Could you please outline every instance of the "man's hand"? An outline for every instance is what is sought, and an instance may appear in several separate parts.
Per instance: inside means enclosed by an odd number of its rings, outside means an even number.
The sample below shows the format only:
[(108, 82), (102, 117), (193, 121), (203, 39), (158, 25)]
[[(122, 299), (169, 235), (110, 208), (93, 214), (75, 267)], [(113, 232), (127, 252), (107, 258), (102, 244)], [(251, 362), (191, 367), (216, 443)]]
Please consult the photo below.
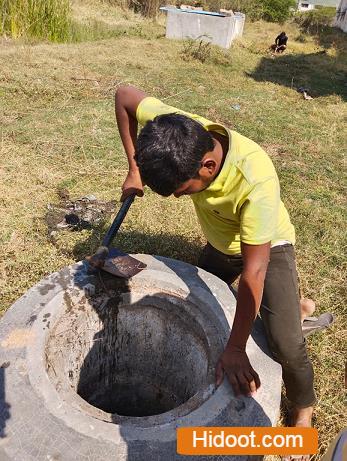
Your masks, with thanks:
[(251, 365), (245, 351), (230, 348), (227, 348), (220, 357), (216, 367), (216, 385), (218, 386), (222, 383), (225, 371), (236, 396), (241, 394), (249, 396), (253, 394), (260, 386), (260, 380), (258, 375)]
[(246, 344), (248, 339), (261, 302), (265, 277), (270, 253), (270, 242), (260, 245), (249, 245), (241, 242), (241, 250), (243, 261), (243, 269), (238, 287), (236, 311), (231, 333), (226, 347), (218, 362), (216, 369), (216, 386), (222, 383), (224, 372), (226, 373), (236, 395), (242, 394), (246, 395), (250, 395), (256, 391), (260, 386), (259, 376), (251, 366), (246, 353)]
[(141, 198), (144, 194), (143, 190), (143, 186), (139, 172), (135, 171), (129, 171), (127, 176), (122, 186), (122, 194), (121, 199), (122, 203), (129, 195), (135, 194)]

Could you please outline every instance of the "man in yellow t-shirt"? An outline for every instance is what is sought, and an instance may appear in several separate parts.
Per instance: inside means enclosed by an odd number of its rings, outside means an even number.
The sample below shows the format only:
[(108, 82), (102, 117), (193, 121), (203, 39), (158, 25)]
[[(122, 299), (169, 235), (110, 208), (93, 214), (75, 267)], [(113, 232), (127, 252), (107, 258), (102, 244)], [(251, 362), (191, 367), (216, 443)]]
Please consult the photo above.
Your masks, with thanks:
[[(230, 284), (239, 276), (236, 313), (229, 340), (216, 368), (216, 384), (219, 385), (226, 374), (236, 394), (252, 395), (260, 385), (259, 376), (250, 364), (245, 350), (247, 341), (259, 309), (266, 329), (269, 344), (275, 359), (281, 363), (287, 396), (292, 405), (292, 424), (298, 426), (310, 426), (315, 398), (313, 386), (313, 368), (308, 358), (301, 328), (300, 303), (294, 252), (295, 233), (286, 209), (281, 201), (278, 177), (270, 159), (260, 146), (236, 132), (199, 116), (171, 107), (133, 87), (120, 87), (116, 94), (116, 114), (119, 131), (129, 161), (129, 171), (124, 183), (122, 199), (135, 192), (139, 196), (143, 196), (143, 183), (162, 196), (191, 195), (200, 224), (208, 242), (203, 251), (198, 265)], [(138, 123), (143, 127), (137, 136)]]

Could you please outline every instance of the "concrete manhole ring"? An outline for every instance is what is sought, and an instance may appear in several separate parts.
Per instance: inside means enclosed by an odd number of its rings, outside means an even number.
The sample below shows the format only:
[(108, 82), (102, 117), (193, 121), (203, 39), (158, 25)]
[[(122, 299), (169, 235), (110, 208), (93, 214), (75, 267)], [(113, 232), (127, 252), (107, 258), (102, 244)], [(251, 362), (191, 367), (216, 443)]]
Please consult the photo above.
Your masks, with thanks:
[[(194, 266), (170, 259), (143, 255), (135, 255), (147, 264), (147, 268), (128, 281), (108, 277), (90, 276), (82, 263), (68, 267), (48, 277), (31, 289), (10, 308), (0, 322), (0, 460), (26, 460), (72, 460), (173, 460), (186, 458), (176, 454), (176, 428), (186, 426), (268, 426), (275, 423), (278, 415), (281, 381), (280, 367), (268, 356), (263, 331), (256, 329), (247, 346), (248, 354), (262, 381), (262, 385), (255, 398), (235, 398), (226, 380), (217, 390), (214, 385), (214, 370), (216, 362), (227, 340), (235, 311), (235, 299), (228, 287), (216, 277)], [(234, 456), (219, 459), (248, 459)]]

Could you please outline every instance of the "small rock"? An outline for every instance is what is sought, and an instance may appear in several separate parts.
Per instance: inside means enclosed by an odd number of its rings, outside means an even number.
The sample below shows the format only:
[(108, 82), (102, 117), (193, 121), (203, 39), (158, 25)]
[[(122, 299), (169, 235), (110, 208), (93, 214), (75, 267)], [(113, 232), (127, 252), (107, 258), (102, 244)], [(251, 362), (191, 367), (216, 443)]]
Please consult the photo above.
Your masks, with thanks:
[(71, 228), (70, 227), (70, 226), (65, 220), (64, 218), (64, 220), (56, 224), (56, 228), (60, 230), (63, 229)]
[(92, 194), (89, 194), (84, 196), (79, 200), (86, 201), (91, 201), (89, 202), (97, 201), (97, 197), (96, 196)]

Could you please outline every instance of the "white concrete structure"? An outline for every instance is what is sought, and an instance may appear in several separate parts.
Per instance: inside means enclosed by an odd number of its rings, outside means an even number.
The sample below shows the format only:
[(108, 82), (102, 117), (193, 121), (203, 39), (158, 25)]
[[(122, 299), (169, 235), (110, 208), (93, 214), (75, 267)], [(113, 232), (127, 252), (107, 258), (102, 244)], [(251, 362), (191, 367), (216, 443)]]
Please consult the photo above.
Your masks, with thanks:
[(308, 11), (314, 9), (314, 5), (308, 0), (307, 1), (303, 1), (298, 3), (298, 10), (301, 11)]
[(314, 9), (318, 6), (327, 7), (332, 7), (337, 8), (339, 1), (340, 0), (300, 0), (298, 3), (298, 10), (301, 11), (308, 11)]
[(242, 36), (245, 19), (245, 15), (237, 12), (232, 15), (227, 15), (223, 13), (216, 13), (204, 11), (188, 10), (182, 10), (174, 8), (160, 8), (167, 12), (166, 37), (172, 39), (201, 39), (210, 42), (223, 48), (229, 48), (233, 40)]
[(340, 28), (342, 31), (347, 32), (347, 0), (340, 0), (340, 3), (337, 9), (336, 17), (333, 25), (336, 27)]

